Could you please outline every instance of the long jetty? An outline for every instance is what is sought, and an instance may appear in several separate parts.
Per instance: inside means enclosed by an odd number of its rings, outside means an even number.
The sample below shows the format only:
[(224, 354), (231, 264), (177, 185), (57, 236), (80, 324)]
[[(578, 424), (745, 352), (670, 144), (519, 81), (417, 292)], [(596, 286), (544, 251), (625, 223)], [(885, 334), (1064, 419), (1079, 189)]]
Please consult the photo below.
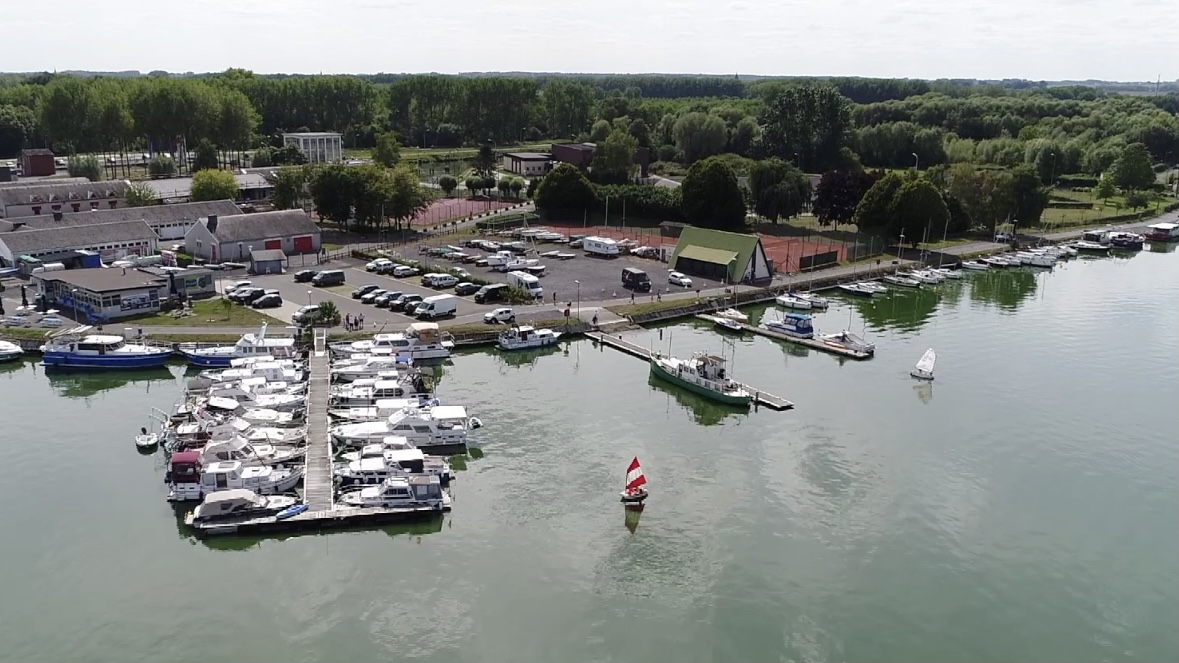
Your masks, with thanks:
[[(649, 349), (621, 337), (600, 332), (593, 332), (588, 334), (590, 338), (597, 342), (649, 362), (652, 357)], [(762, 405), (775, 410), (786, 410), (795, 407), (791, 401), (763, 390), (749, 385), (734, 381), (738, 385), (751, 394), (755, 405)]]
[(331, 511), (334, 505), (334, 484), (331, 461), (331, 448), (328, 430), (329, 418), (327, 412), (330, 393), (330, 358), (326, 343), (326, 331), (316, 330), (314, 346), (309, 359), (308, 420), (306, 464), (304, 478), (304, 501), (311, 512)]
[[(858, 360), (864, 360), (873, 357), (874, 353), (865, 352), (831, 344), (819, 339), (811, 338), (801, 338), (792, 336), (761, 327), (740, 323), (743, 330), (772, 339), (802, 345), (809, 348)], [(716, 323), (717, 317), (699, 313), (695, 318)]]

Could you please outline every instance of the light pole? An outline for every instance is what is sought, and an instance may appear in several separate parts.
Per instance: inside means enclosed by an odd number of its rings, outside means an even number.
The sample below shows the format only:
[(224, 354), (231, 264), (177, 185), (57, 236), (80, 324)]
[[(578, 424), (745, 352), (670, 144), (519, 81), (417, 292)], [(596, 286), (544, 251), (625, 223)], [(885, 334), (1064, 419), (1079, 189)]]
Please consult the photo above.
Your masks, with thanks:
[(312, 305), (312, 295), (313, 291), (309, 290), (307, 292), (309, 305)]
[(78, 294), (78, 289), (71, 289), (71, 296), (74, 318), (75, 322), (79, 322), (78, 313), (77, 298)]
[(580, 324), (580, 281), (575, 279), (576, 289), (576, 309), (578, 319)]
[(914, 166), (914, 170), (917, 171), (919, 170), (919, 158), (917, 154), (918, 153), (912, 153), (913, 158), (914, 156), (915, 161)]

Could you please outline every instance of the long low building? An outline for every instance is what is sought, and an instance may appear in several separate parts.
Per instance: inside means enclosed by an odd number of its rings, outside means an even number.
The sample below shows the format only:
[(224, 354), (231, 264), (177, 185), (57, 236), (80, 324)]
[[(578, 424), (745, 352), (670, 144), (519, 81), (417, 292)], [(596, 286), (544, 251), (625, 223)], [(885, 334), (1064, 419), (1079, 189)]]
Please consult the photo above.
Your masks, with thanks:
[(728, 283), (759, 283), (769, 281), (773, 275), (773, 269), (758, 235), (737, 233), (686, 226), (680, 232), (679, 239), (669, 261), (670, 268), (684, 273), (722, 281)]
[(112, 209), (126, 205), (127, 182), (115, 180), (79, 183), (58, 183), (52, 178), (33, 186), (3, 187), (0, 191), (0, 218), (7, 218), (87, 211), (97, 209)]
[(161, 241), (182, 240), (192, 226), (200, 220), (213, 216), (229, 216), (243, 213), (231, 200), (155, 205), (142, 207), (124, 207), (72, 213), (60, 213), (0, 219), (0, 233), (23, 228), (35, 230), (125, 221), (143, 221), (155, 231)]
[(44, 296), (50, 307), (71, 313), (76, 310), (79, 318), (83, 318), (92, 323), (104, 323), (122, 318), (156, 312), (168, 297), (169, 281), (165, 278), (134, 269), (99, 268), (43, 272), (33, 275), (32, 282)]
[(6, 232), (0, 232), (0, 262), (5, 266), (14, 266), (22, 257), (38, 259), (43, 262), (52, 262), (57, 254), (72, 254), (78, 251), (91, 251), (99, 254), (104, 262), (109, 262), (131, 255), (152, 255), (158, 252), (158, 236), (142, 219), (109, 223), (91, 224), (39, 229), (21, 228)]
[(306, 213), (300, 210), (282, 210), (226, 216), (211, 216), (194, 225), (185, 237), (186, 254), (211, 262), (233, 261), (246, 262), (254, 249), (280, 250), (286, 255), (319, 253), (321, 246), (321, 231)]
[[(242, 172), (233, 174), (239, 186), (238, 200), (245, 202), (254, 202), (266, 200), (273, 191), (273, 186), (265, 176), (259, 173)], [(155, 192), (157, 202), (162, 202), (170, 200), (187, 200), (191, 197), (192, 177), (147, 180), (143, 183)]]

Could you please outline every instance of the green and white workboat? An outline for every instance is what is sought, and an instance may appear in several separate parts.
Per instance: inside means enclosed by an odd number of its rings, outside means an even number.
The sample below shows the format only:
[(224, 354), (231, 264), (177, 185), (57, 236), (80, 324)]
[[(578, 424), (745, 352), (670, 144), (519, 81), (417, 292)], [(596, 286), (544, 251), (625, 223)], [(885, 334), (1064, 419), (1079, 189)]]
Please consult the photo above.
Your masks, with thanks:
[(681, 359), (654, 353), (650, 362), (652, 374), (715, 401), (729, 405), (748, 406), (752, 400), (752, 395), (726, 375), (724, 358), (698, 351), (689, 359)]

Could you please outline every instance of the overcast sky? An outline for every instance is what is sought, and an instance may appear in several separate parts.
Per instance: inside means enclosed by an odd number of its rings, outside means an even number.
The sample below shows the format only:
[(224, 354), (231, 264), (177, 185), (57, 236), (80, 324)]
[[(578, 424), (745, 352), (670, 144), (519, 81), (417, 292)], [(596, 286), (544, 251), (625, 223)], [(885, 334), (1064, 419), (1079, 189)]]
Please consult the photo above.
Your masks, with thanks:
[(1152, 80), (1179, 80), (1179, 0), (639, 0), (452, 0), (440, 2), (393, 0), (117, 0), (9, 0), (0, 7), (6, 47), (0, 65), (4, 71), (59, 70), (209, 72), (237, 66), (261, 73), (331, 73), (513, 71), (799, 75), (849, 75), (870, 77)]

